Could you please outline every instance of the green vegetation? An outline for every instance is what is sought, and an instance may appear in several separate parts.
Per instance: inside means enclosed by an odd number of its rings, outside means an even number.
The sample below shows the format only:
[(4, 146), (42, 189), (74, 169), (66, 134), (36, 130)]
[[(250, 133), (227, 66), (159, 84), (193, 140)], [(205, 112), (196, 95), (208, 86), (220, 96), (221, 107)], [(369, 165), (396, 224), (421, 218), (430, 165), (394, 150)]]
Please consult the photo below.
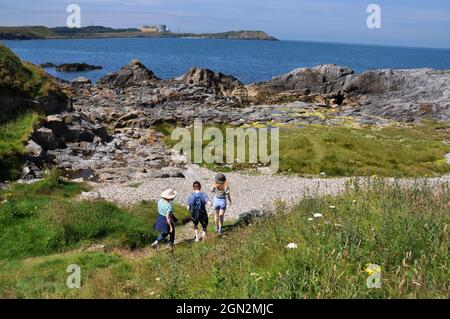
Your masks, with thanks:
[(68, 36), (85, 35), (92, 34), (111, 33), (115, 33), (136, 32), (140, 32), (140, 30), (135, 28), (116, 29), (108, 27), (98, 26), (86, 26), (88, 27), (75, 28), (61, 27), (51, 28), (51, 31), (60, 36)]
[(169, 32), (157, 33), (143, 32), (139, 29), (133, 28), (119, 28), (119, 29), (101, 26), (92, 26), (77, 28), (60, 27), (50, 28), (39, 26), (29, 26), (25, 27), (0, 27), (0, 39), (17, 39), (21, 40), (36, 39), (74, 38), (81, 38), (98, 37), (102, 38), (117, 37), (129, 37), (182, 38), (186, 37), (197, 38), (222, 39), (251, 40), (265, 40), (276, 41), (277, 39), (262, 31), (234, 31), (218, 33), (206, 33), (202, 34), (186, 33), (175, 33)]
[[(87, 190), (87, 186), (63, 181), (56, 172), (52, 172), (46, 179), (31, 185), (13, 184), (8, 191), (0, 192), (0, 201), (7, 200), (0, 207), (0, 259), (15, 259), (36, 256), (65, 251), (94, 243), (99, 240), (107, 243), (109, 247), (125, 247), (132, 248), (141, 247), (149, 243), (155, 236), (152, 227), (157, 214), (155, 203), (145, 202), (127, 209), (120, 208), (114, 204), (103, 201), (77, 201), (73, 197), (81, 192)], [(184, 223), (188, 218), (189, 214), (185, 208), (176, 205), (175, 212), (180, 224)]]
[(25, 113), (6, 123), (0, 124), (0, 180), (15, 179), (19, 177), (21, 172), (21, 167), (23, 163), (23, 158), (25, 154), (25, 145), (34, 128), (39, 121), (39, 116), (35, 113)]
[[(302, 128), (287, 126), (280, 126), (280, 172), (298, 174), (308, 176), (324, 173), (328, 176), (383, 176), (406, 177), (429, 176), (444, 174), (450, 171), (450, 165), (444, 159), (446, 153), (450, 153), (450, 146), (442, 142), (446, 139), (450, 139), (448, 131), (450, 124), (425, 122), (422, 124), (411, 127), (389, 127), (381, 128), (365, 127), (308, 125)], [(178, 141), (172, 141), (170, 137), (173, 127), (167, 124), (161, 124), (155, 128), (166, 135), (165, 143), (173, 147)], [(214, 169), (227, 170), (230, 166), (209, 165), (205, 163), (204, 165)], [(248, 169), (256, 166), (236, 164), (231, 169)], [(211, 141), (205, 140), (203, 144), (204, 149)], [(225, 136), (226, 127), (222, 126), (220, 128)], [(246, 154), (248, 158), (248, 141)], [(224, 160), (226, 155), (226, 147), (224, 153)]]
[[(234, 227), (220, 239), (214, 239), (201, 243), (186, 243), (176, 247), (174, 254), (163, 252), (140, 259), (129, 259), (118, 255), (94, 252), (74, 252), (19, 260), (1, 259), (0, 264), (0, 297), (77, 298), (81, 297), (110, 298), (341, 298), (449, 298), (448, 276), (449, 262), (448, 250), (450, 209), (448, 184), (432, 188), (421, 181), (407, 188), (396, 183), (389, 185), (379, 179), (349, 182), (347, 191), (338, 197), (305, 197), (295, 208), (289, 209), (281, 202), (277, 204), (276, 214), (251, 221), (251, 225)], [(82, 289), (69, 289), (65, 286), (67, 265), (80, 264), (82, 271)], [(366, 285), (368, 275), (365, 271), (368, 264), (381, 265), (381, 289), (369, 289)], [(99, 222), (87, 217), (82, 228), (91, 229)], [(29, 246), (40, 247), (34, 242), (28, 241), (21, 251), (30, 250)], [(296, 249), (285, 248), (290, 243), (298, 244)], [(25, 241), (18, 237), (16, 245), (24, 245)], [(39, 227), (35, 225), (29, 229), (36, 234)], [(323, 218), (313, 218), (314, 213), (321, 213)], [(1, 252), (5, 250), (3, 234)], [(31, 235), (22, 233), (25, 238)]]
[(23, 40), (32, 39), (44, 39), (51, 38), (57, 36), (52, 30), (44, 26), (19, 26), (17, 27), (0, 27), (0, 39), (19, 39)]
[(41, 69), (29, 63), (24, 63), (9, 49), (0, 43), (0, 161), (0, 180), (11, 179), (17, 178), (20, 174), (20, 168), (23, 163), (24, 150), (24, 146), (33, 130), (39, 121), (40, 113), (44, 113), (46, 108), (40, 104), (45, 104), (46, 97), (50, 95), (59, 98), (63, 101), (65, 97), (64, 93), (60, 90), (56, 82)]
[(0, 94), (13, 94), (22, 98), (34, 98), (47, 95), (50, 93), (60, 94), (60, 92), (55, 81), (42, 70), (34, 65), (28, 63), (24, 63), (8, 48), (2, 44), (0, 44)]

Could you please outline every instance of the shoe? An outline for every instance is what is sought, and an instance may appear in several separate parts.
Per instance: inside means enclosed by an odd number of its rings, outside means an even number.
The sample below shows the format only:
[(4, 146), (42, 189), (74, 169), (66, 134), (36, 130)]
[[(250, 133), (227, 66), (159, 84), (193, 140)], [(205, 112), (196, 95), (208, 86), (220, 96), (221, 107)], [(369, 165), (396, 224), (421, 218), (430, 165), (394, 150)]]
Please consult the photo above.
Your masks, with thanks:
[(174, 244), (173, 243), (169, 243), (169, 250), (172, 251), (174, 250)]
[(197, 236), (195, 239), (195, 242), (199, 242), (200, 240), (199, 236), (198, 238)]
[(158, 242), (154, 242), (151, 246), (153, 249), (157, 249), (158, 245)]

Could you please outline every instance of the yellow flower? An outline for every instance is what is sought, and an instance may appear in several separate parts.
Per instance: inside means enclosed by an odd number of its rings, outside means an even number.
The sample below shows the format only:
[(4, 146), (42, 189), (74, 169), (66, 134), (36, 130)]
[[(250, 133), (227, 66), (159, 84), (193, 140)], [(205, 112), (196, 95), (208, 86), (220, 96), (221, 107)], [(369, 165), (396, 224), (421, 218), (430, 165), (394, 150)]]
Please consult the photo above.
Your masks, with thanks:
[(369, 276), (374, 275), (372, 274), (380, 273), (381, 271), (381, 267), (378, 265), (373, 264), (369, 264), (364, 270)]

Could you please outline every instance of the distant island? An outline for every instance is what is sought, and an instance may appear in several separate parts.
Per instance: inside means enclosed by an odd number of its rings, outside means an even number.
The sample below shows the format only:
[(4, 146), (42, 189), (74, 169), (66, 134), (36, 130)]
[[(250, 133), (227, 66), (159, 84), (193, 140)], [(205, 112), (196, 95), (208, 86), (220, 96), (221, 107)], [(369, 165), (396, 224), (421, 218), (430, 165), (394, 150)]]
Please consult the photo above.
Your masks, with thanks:
[(139, 29), (135, 28), (118, 29), (101, 26), (91, 26), (79, 28), (58, 27), (54, 28), (50, 28), (43, 26), (22, 26), (18, 27), (0, 27), (0, 40), (21, 40), (44, 39), (63, 39), (86, 38), (119, 38), (127, 37), (131, 38), (135, 37), (158, 38), (192, 38), (215, 39), (250, 40), (279, 41), (274, 37), (269, 35), (265, 32), (261, 31), (250, 31), (246, 30), (238, 31), (232, 31), (220, 33), (206, 33), (202, 34), (188, 33), (156, 32), (145, 32)]

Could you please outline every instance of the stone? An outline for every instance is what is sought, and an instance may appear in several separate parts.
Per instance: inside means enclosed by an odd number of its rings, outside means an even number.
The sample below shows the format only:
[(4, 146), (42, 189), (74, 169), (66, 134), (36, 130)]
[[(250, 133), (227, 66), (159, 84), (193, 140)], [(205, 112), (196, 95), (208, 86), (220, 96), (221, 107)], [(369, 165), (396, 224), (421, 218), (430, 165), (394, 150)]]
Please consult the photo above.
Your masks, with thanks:
[(100, 66), (91, 65), (84, 63), (66, 63), (68, 64), (63, 64), (56, 66), (56, 71), (61, 72), (81, 72), (104, 69)]
[(32, 139), (44, 149), (47, 150), (53, 150), (58, 149), (59, 145), (52, 130), (47, 128), (41, 128), (37, 130), (32, 134)]
[[(243, 87), (242, 83), (234, 77), (210, 70), (206, 68), (201, 68), (193, 67), (184, 75), (179, 79), (179, 81), (191, 87), (204, 87), (212, 90), (216, 95), (220, 95), (225, 96), (230, 95), (237, 88)], [(211, 98), (210, 96), (207, 96), (207, 100)]]
[(84, 77), (78, 77), (72, 81), (72, 85), (79, 86), (83, 86), (90, 85), (92, 82), (88, 79)]
[(99, 80), (97, 84), (112, 88), (125, 88), (131, 86), (137, 85), (141, 85), (145, 82), (159, 81), (160, 79), (154, 75), (154, 73), (146, 68), (139, 60), (132, 60), (129, 64), (119, 70), (118, 72), (109, 74)]

